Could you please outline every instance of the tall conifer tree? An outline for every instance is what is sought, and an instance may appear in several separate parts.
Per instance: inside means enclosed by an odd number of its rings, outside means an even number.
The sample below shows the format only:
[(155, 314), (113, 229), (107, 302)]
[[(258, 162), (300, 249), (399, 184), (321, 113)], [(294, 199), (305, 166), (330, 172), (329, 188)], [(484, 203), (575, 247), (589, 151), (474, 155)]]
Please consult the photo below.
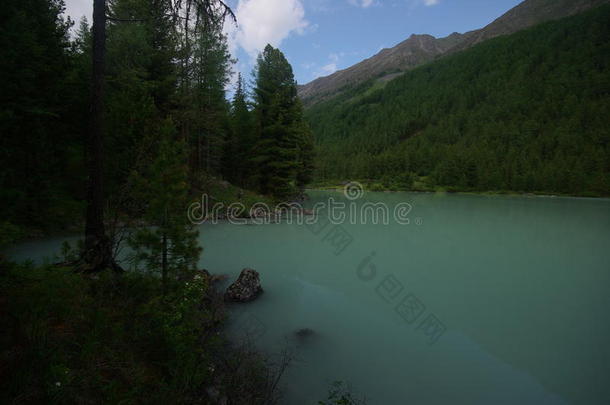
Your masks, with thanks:
[(299, 168), (299, 154), (300, 138), (303, 134), (304, 123), (302, 117), (302, 109), (297, 97), (296, 84), (291, 66), (280, 50), (268, 45), (258, 57), (256, 71), (256, 87), (254, 92), (256, 106), (255, 110), (258, 127), (258, 140), (255, 151), (255, 160), (259, 166), (258, 178), (260, 191), (265, 194), (270, 194), (280, 198), (285, 198), (295, 193), (297, 185), (296, 178)]

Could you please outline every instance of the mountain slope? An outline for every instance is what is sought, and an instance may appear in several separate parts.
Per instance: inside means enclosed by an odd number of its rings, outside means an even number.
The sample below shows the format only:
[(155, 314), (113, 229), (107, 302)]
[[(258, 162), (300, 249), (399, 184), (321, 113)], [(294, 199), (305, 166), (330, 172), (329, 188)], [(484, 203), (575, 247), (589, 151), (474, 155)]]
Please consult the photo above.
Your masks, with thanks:
[(470, 32), (465, 34), (463, 41), (456, 45), (451, 51), (461, 50), (498, 36), (514, 33), (524, 29), (544, 22), (558, 19), (577, 14), (605, 3), (609, 3), (609, 0), (528, 0), (521, 3), (482, 29)]
[(464, 37), (460, 34), (455, 33), (448, 37), (441, 39), (437, 39), (429, 35), (414, 35), (390, 49), (383, 49), (376, 55), (344, 70), (337, 71), (329, 76), (319, 78), (305, 85), (299, 87), (299, 96), (306, 102), (332, 95), (338, 89), (345, 86), (360, 83), (368, 79), (384, 73), (392, 73), (404, 71), (430, 61), (457, 45)]
[(378, 54), (346, 69), (338, 71), (328, 76), (319, 78), (307, 84), (299, 86), (299, 96), (309, 105), (332, 96), (346, 87), (357, 85), (369, 79), (387, 75), (393, 76), (397, 72), (403, 72), (436, 59), (442, 56), (466, 49), (488, 39), (517, 32), (545, 21), (554, 20), (573, 15), (593, 7), (606, 3), (610, 3), (610, 0), (526, 0), (506, 13), (484, 28), (463, 34), (454, 33), (447, 37), (438, 39), (429, 35), (414, 35), (392, 48), (381, 50)]
[(308, 110), (307, 117), (317, 140), (317, 180), (375, 179), (403, 187), (412, 187), (415, 180), (424, 180), (431, 189), (437, 186), (466, 190), (505, 190), (593, 195), (610, 195), (610, 49), (610, 4), (576, 16), (543, 24), (511, 35), (488, 40), (469, 49), (417, 68), (389, 82), (382, 89), (370, 81), (349, 89), (333, 99), (316, 104)]

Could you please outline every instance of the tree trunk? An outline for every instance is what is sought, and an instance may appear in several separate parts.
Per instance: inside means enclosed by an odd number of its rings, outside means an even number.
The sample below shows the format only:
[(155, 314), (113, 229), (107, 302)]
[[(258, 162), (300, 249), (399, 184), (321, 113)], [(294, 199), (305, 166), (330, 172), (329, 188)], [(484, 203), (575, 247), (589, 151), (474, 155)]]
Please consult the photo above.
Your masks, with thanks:
[(163, 295), (167, 295), (168, 285), (167, 287), (168, 279), (168, 260), (167, 256), (168, 252), (167, 233), (163, 232), (162, 239), (162, 277), (163, 291)]
[(93, 28), (92, 75), (91, 98), (90, 122), (87, 146), (87, 165), (88, 175), (86, 221), (85, 230), (85, 250), (82, 260), (83, 270), (89, 272), (101, 271), (106, 268), (120, 269), (113, 260), (111, 243), (105, 231), (104, 220), (103, 167), (104, 100), (105, 43), (106, 39), (106, 29), (105, 0), (94, 0), (93, 9)]

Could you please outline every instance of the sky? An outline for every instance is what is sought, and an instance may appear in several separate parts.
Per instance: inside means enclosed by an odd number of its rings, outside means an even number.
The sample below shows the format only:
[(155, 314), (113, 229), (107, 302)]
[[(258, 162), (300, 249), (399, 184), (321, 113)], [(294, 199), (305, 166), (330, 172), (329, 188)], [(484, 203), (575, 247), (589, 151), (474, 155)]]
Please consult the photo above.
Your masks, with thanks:
[[(302, 85), (318, 77), (328, 75), (337, 70), (346, 68), (378, 53), (381, 49), (393, 47), (413, 34), (429, 34), (440, 38), (455, 32), (461, 33), (483, 27), (523, 0), (227, 0), (238, 18), (238, 25), (229, 24), (225, 27), (231, 51), (238, 62), (234, 69), (249, 78), (258, 53), (269, 43), (283, 51), (293, 68), (297, 82)], [(92, 0), (66, 0), (66, 12), (77, 22), (83, 14), (91, 21)]]

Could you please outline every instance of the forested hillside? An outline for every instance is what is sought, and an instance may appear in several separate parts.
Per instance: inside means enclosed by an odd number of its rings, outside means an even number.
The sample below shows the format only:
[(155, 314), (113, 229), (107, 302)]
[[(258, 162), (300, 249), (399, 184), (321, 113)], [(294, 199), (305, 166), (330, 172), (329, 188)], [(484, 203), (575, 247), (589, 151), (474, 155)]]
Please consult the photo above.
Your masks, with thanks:
[(610, 6), (604, 6), (573, 17), (540, 25), (512, 35), (489, 40), (470, 49), (418, 68), (388, 83), (369, 81), (335, 98), (314, 106), (305, 113), (316, 138), (318, 158), (316, 180), (375, 179), (395, 188), (439, 188), (480, 191), (497, 190), (564, 193), (583, 195), (610, 195), (610, 48)]

